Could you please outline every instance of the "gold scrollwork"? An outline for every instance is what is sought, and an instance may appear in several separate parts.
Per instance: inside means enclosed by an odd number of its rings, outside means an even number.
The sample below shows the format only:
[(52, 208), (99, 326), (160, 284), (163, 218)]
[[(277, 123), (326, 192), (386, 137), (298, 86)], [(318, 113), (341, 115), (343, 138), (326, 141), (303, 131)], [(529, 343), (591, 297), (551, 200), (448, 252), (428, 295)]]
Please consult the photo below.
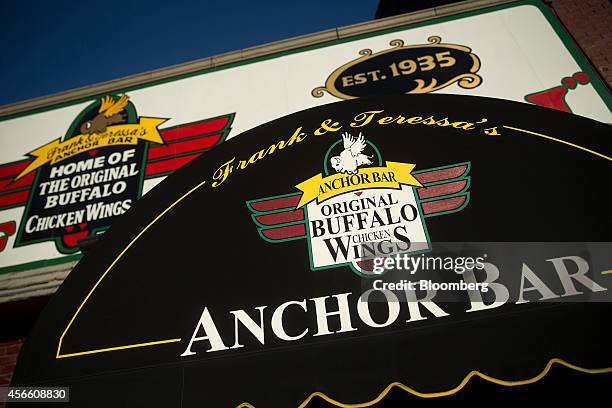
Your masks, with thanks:
[(428, 85), (423, 79), (414, 79), (417, 86), (413, 89), (405, 93), (419, 94), (432, 92), (450, 85), (456, 82), (461, 88), (470, 89), (477, 87), (482, 83), (482, 77), (476, 74), (480, 68), (480, 59), (472, 52), (471, 48), (462, 45), (441, 43), (442, 40), (440, 36), (431, 36), (427, 38), (428, 44), (422, 44), (405, 46), (404, 40), (398, 39), (394, 39), (389, 43), (392, 48), (374, 53), (371, 49), (364, 49), (359, 51), (360, 57), (336, 69), (327, 79), (324, 86), (320, 86), (313, 89), (311, 92), (312, 97), (320, 98), (327, 92), (331, 95), (343, 99), (356, 99), (357, 97), (346, 94), (336, 88), (335, 83), (342, 73), (353, 66), (372, 58), (401, 49), (421, 48), (430, 47), (449, 48), (454, 49), (468, 53), (472, 60), (472, 65), (468, 72), (460, 74), (443, 83), (439, 83), (434, 77)]

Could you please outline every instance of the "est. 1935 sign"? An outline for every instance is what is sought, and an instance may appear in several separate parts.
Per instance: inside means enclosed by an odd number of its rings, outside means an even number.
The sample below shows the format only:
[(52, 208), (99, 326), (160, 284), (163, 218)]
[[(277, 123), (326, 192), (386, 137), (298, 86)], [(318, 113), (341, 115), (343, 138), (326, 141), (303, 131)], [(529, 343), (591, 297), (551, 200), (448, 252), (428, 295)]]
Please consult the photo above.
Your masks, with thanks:
[(433, 36), (427, 39), (430, 44), (405, 46), (402, 40), (397, 39), (389, 42), (393, 48), (375, 53), (370, 49), (364, 49), (358, 53), (363, 56), (350, 62), (334, 71), (328, 78), (324, 87), (315, 88), (311, 94), (316, 97), (322, 97), (324, 90), (339, 98), (345, 99), (397, 93), (400, 89), (404, 93), (429, 93), (446, 87), (456, 82), (461, 88), (467, 89), (476, 88), (483, 80), (477, 73), (480, 68), (480, 60), (467, 46), (441, 43), (441, 37)]
[(509, 101), (454, 95), (403, 95), (346, 101), (298, 112), (248, 131), (171, 175), (130, 208), (79, 263), (44, 310), (21, 351), (12, 385), (69, 386), (72, 406), (148, 405), (174, 407), (318, 407), (409, 403), (416, 399), (455, 396), (472, 402), (503, 395), (506, 402), (537, 395), (552, 400), (580, 393), (603, 394), (612, 370), (612, 351), (601, 331), (609, 322), (612, 284), (607, 193), (611, 169), (609, 125), (565, 113)]

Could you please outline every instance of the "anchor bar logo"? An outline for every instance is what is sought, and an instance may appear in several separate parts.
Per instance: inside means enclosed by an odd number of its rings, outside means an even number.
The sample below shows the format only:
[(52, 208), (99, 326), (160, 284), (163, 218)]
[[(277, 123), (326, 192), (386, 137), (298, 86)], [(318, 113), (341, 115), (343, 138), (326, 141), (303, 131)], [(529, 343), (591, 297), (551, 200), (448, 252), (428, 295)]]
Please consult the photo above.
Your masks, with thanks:
[(384, 161), (378, 149), (360, 133), (356, 138), (346, 132), (342, 138), (330, 146), (323, 161), (322, 172), (296, 185), (297, 192), (282, 195), (251, 200), (246, 203), (261, 238), (272, 243), (277, 243), (305, 238), (308, 243), (311, 270), (315, 270), (346, 266), (361, 276), (372, 276), (372, 258), (379, 255), (412, 254), (428, 251), (432, 248), (425, 220), (429, 217), (457, 212), (469, 204), (470, 162), (461, 163), (425, 170), (415, 170), (416, 164)]

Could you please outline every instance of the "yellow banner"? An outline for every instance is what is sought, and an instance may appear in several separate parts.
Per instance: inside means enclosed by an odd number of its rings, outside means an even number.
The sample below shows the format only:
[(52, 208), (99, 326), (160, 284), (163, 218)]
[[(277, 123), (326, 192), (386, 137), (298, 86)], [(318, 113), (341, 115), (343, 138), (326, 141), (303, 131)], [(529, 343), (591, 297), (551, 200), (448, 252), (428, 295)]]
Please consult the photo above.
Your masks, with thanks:
[(353, 191), (376, 188), (383, 188), (400, 189), (402, 185), (422, 186), (411, 173), (416, 164), (393, 162), (386, 162), (386, 166), (380, 167), (370, 167), (359, 169), (356, 174), (346, 174), (340, 173), (325, 177), (320, 173), (297, 185), (295, 187), (302, 191), (303, 193), (297, 208), (302, 207), (317, 198), (317, 204), (338, 195)]
[(139, 123), (110, 126), (103, 132), (85, 135), (81, 134), (64, 141), (59, 138), (41, 147), (34, 150), (28, 154), (35, 159), (14, 179), (16, 180), (44, 165), (48, 163), (52, 165), (81, 153), (91, 150), (109, 146), (124, 145), (135, 145), (141, 140), (149, 141), (154, 143), (163, 144), (163, 140), (157, 127), (169, 119), (162, 118), (144, 117), (139, 117)]

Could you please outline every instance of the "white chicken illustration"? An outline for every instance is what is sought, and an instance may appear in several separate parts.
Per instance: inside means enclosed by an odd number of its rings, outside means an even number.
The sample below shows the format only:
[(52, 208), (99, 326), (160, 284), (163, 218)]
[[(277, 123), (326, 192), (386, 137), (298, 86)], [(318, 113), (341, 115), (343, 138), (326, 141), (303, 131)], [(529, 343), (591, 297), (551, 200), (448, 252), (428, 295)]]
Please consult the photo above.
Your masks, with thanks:
[(339, 173), (356, 174), (359, 166), (368, 164), (372, 164), (371, 157), (373, 156), (368, 156), (362, 153), (366, 145), (364, 137), (360, 131), (360, 133), (356, 140), (352, 135), (346, 132), (342, 136), (344, 149), (339, 156), (334, 156), (330, 159), (332, 167)]

